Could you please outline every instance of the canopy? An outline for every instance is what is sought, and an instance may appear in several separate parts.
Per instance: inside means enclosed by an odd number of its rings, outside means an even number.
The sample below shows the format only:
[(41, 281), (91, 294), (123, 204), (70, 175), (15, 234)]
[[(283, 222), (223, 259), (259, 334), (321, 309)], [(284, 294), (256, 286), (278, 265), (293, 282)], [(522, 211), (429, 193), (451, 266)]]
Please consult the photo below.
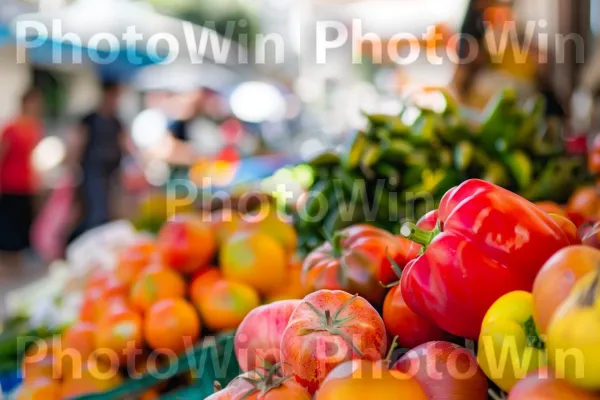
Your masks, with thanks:
[[(45, 64), (83, 64), (94, 65), (104, 78), (128, 78), (138, 69), (152, 64), (177, 61), (196, 63), (218, 61), (226, 64), (236, 62), (243, 49), (237, 43), (218, 35), (215, 31), (156, 13), (147, 3), (135, 2), (124, 0), (78, 0), (73, 3), (56, 11), (25, 14), (20, 15), (13, 20), (11, 26), (13, 35), (20, 41), (29, 41), (31, 48), (35, 39), (40, 37), (33, 24), (40, 28), (42, 36), (47, 31), (48, 41), (28, 50), (35, 62)], [(212, 47), (213, 42), (230, 50), (223, 56)], [(133, 28), (137, 37), (132, 41), (128, 41), (123, 38)], [(203, 36), (207, 38), (208, 45), (200, 47)], [(31, 27), (24, 33), (23, 24), (27, 24)], [(77, 42), (72, 41), (75, 34)]]

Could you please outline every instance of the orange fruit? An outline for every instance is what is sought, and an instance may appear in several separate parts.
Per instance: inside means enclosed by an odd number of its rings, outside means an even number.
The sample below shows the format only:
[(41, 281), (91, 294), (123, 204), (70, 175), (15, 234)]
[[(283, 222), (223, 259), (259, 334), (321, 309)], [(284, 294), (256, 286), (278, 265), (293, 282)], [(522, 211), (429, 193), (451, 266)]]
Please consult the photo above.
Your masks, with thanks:
[(211, 286), (202, 297), (200, 301), (196, 304), (199, 310), (202, 320), (207, 327), (214, 331), (220, 331), (234, 329), (240, 324), (248, 313), (260, 305), (260, 299), (258, 293), (250, 286), (242, 283), (224, 280), (220, 280)]
[(288, 255), (294, 254), (297, 248), (297, 244), (298, 238), (295, 229), (289, 224), (284, 221), (275, 213), (269, 213), (263, 218), (259, 219), (256, 221), (250, 221), (243, 226), (243, 229), (252, 230), (270, 236), (281, 244)]
[(88, 322), (76, 322), (63, 333), (61, 337), (61, 344), (60, 351), (56, 351), (55, 356), (57, 363), (57, 369), (61, 377), (65, 378), (73, 376), (80, 373), (82, 363), (87, 361), (93, 355), (95, 348), (95, 332), (96, 326)]
[(286, 282), (287, 256), (284, 249), (278, 241), (265, 234), (254, 232), (239, 232), (226, 241), (221, 249), (220, 258), (223, 274), (226, 279), (241, 282), (252, 286), (263, 295), (280, 287)]
[(24, 382), (32, 381), (41, 378), (58, 379), (60, 376), (55, 368), (56, 364), (55, 354), (54, 356), (55, 345), (51, 338), (47, 340), (36, 340), (26, 351), (21, 364), (21, 371)]
[(16, 397), (17, 400), (61, 400), (61, 385), (56, 381), (49, 378), (40, 377), (26, 382), (19, 391)]
[(144, 322), (144, 333), (146, 341), (153, 349), (162, 351), (169, 350), (177, 354), (184, 352), (188, 347), (196, 342), (200, 335), (201, 327), (200, 321), (197, 313), (193, 306), (185, 300), (176, 298), (178, 299), (168, 299), (162, 300), (152, 306), (147, 313)]
[(117, 279), (113, 274), (107, 279), (102, 286), (92, 288), (85, 295), (90, 304), (83, 304), (91, 308), (89, 310), (85, 309), (83, 311), (91, 311), (91, 315), (83, 315), (83, 320), (90, 322), (95, 322), (102, 316), (113, 302), (124, 303), (129, 295), (129, 287), (125, 284)]
[(164, 224), (159, 233), (156, 244), (158, 254), (162, 264), (174, 269), (185, 274), (193, 274), (209, 264), (212, 260), (216, 251), (216, 242), (214, 234), (211, 228), (208, 224), (203, 222), (201, 218), (189, 215), (182, 215)]
[(585, 186), (577, 189), (570, 198), (566, 207), (566, 211), (576, 213), (582, 216), (586, 219), (595, 220), (600, 217), (600, 196), (596, 187), (592, 186)]
[(95, 360), (90, 360), (83, 364), (80, 375), (71, 378), (65, 379), (62, 385), (61, 396), (62, 399), (75, 397), (97, 393), (102, 393), (110, 390), (118, 386), (123, 383), (123, 379), (118, 375), (118, 370), (99, 361)]
[(96, 305), (98, 301), (102, 298), (102, 293), (101, 289), (97, 288), (91, 288), (85, 292), (79, 313), (79, 320), (85, 322), (95, 322), (96, 318), (95, 315)]
[(107, 283), (109, 279), (113, 276), (111, 272), (105, 269), (97, 269), (92, 272), (89, 277), (85, 286), (85, 291), (87, 291), (96, 288), (102, 288)]
[(133, 284), (131, 289), (130, 298), (132, 305), (141, 311), (146, 312), (152, 305), (161, 300), (172, 298), (181, 298), (185, 296), (186, 290), (186, 283), (180, 274), (169, 268), (153, 266), (140, 274)]
[(229, 237), (239, 230), (243, 223), (243, 221), (238, 211), (227, 209), (223, 209), (211, 213), (208, 217), (218, 245), (220, 245)]
[(302, 261), (298, 258), (294, 256), (290, 262), (287, 269), (287, 276), (284, 284), (273, 291), (269, 292), (266, 297), (266, 302), (271, 303), (276, 301), (285, 300), (303, 299), (309, 292), (302, 284), (301, 276), (302, 272)]
[(201, 297), (218, 281), (222, 279), (222, 273), (218, 268), (214, 267), (209, 267), (209, 268), (198, 273), (192, 278), (189, 289), (189, 296), (193, 304), (197, 307), (201, 300)]
[(139, 314), (128, 307), (121, 305), (111, 309), (98, 320), (97, 326), (95, 332), (95, 346), (97, 350), (97, 354), (102, 360), (112, 364), (116, 360), (122, 363), (131, 355), (143, 346), (142, 323), (142, 319)]
[(154, 242), (149, 241), (142, 241), (131, 246), (125, 249), (119, 254), (115, 273), (118, 279), (123, 282), (130, 285), (134, 282), (136, 278), (150, 263), (153, 257), (155, 250)]

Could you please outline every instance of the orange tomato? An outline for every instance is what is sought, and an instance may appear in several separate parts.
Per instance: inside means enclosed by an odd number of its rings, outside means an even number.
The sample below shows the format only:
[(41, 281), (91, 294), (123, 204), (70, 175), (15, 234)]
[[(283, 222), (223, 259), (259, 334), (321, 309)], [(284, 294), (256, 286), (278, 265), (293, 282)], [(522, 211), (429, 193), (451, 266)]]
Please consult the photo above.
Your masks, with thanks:
[(283, 248), (276, 240), (265, 234), (249, 232), (241, 232), (228, 239), (221, 249), (220, 258), (222, 271), (225, 278), (247, 284), (253, 287), (258, 291), (265, 294), (278, 288), (285, 282), (286, 274), (287, 257)]
[(210, 218), (211, 227), (215, 235), (216, 241), (219, 246), (223, 243), (239, 229), (243, 225), (243, 221), (238, 211), (227, 209), (223, 209), (212, 213), (209, 218)]
[(296, 231), (292, 226), (281, 219), (279, 217), (276, 213), (270, 213), (265, 216), (254, 221), (247, 222), (243, 225), (242, 229), (261, 233), (270, 236), (282, 245), (287, 254), (291, 255), (296, 252), (298, 239)]
[(96, 288), (102, 288), (108, 281), (113, 275), (110, 271), (103, 269), (97, 269), (91, 273), (85, 286), (86, 291)]
[(166, 223), (160, 230), (156, 244), (158, 254), (163, 264), (185, 274), (193, 274), (209, 264), (212, 260), (216, 251), (216, 242), (214, 234), (209, 225), (205, 223), (198, 217), (187, 215), (182, 215)]
[(102, 298), (102, 291), (97, 288), (88, 289), (84, 294), (83, 300), (80, 308), (79, 315), (79, 320), (85, 322), (95, 322), (96, 318), (95, 314), (96, 306), (97, 302)]
[(83, 364), (81, 375), (65, 380), (62, 385), (61, 396), (62, 399), (75, 397), (97, 393), (104, 393), (118, 386), (123, 383), (123, 379), (118, 375), (118, 370), (99, 361), (95, 360), (90, 360)]
[(189, 296), (193, 304), (198, 308), (202, 298), (207, 291), (218, 281), (222, 279), (222, 275), (220, 270), (215, 267), (209, 267), (209, 268), (198, 273), (192, 278), (189, 289)]
[(142, 312), (146, 312), (152, 305), (161, 300), (172, 298), (184, 298), (186, 291), (186, 284), (183, 278), (175, 271), (171, 269), (163, 267), (151, 267), (140, 274), (133, 284), (131, 289), (130, 298), (132, 305)]
[(56, 360), (54, 353), (55, 345), (51, 339), (47, 340), (39, 340), (32, 344), (25, 353), (21, 365), (21, 371), (24, 382), (31, 381), (40, 378), (58, 379), (60, 376), (55, 368)]
[(567, 399), (590, 400), (600, 400), (600, 395), (580, 389), (571, 385), (563, 379), (556, 378), (553, 373), (545, 367), (537, 371), (531, 373), (515, 385), (509, 394), (508, 400), (560, 400)]
[(251, 287), (242, 283), (220, 280), (210, 287), (197, 305), (203, 322), (210, 329), (214, 331), (218, 331), (234, 329), (241, 323), (247, 314), (255, 308), (259, 306), (260, 302), (258, 293)]
[(162, 300), (152, 306), (146, 315), (144, 323), (144, 333), (146, 341), (154, 350), (169, 350), (177, 354), (184, 352), (189, 346), (193, 346), (200, 336), (201, 328), (200, 320), (194, 307), (185, 300), (176, 298)]
[(561, 206), (554, 202), (550, 201), (542, 201), (540, 202), (536, 202), (535, 204), (545, 212), (548, 214), (553, 214), (560, 215), (566, 217), (567, 215), (566, 213)]
[(329, 373), (339, 364), (355, 359), (377, 361), (382, 359), (387, 347), (387, 340), (384, 322), (378, 313), (368, 301), (361, 297), (338, 290), (321, 290), (305, 297), (292, 314), (281, 339), (281, 360), (286, 373), (294, 374), (297, 380), (312, 393), (316, 391)]
[(95, 346), (98, 351), (98, 355), (103, 360), (112, 364), (116, 361), (123, 362), (141, 348), (143, 344), (142, 329), (142, 319), (140, 315), (127, 306), (121, 305), (108, 310), (98, 321), (95, 333)]
[(88, 322), (76, 322), (63, 333), (61, 337), (61, 351), (55, 355), (58, 364), (57, 368), (60, 375), (64, 378), (71, 377), (80, 372), (81, 363), (88, 360), (94, 352), (95, 348), (95, 332), (96, 326)]
[(595, 270), (600, 263), (600, 250), (585, 246), (580, 245), (576, 246), (572, 246), (562, 249), (552, 256), (544, 265), (538, 274), (534, 283), (532, 294), (533, 296), (534, 318), (537, 327), (540, 333), (545, 334), (550, 321), (556, 310), (564, 300), (568, 297), (578, 280), (584, 276), (589, 272)]
[(343, 363), (332, 370), (324, 381), (316, 395), (314, 400), (335, 400), (342, 399), (346, 400), (395, 399), (426, 400), (428, 399), (419, 383), (409, 375), (396, 371), (390, 371), (381, 361), (377, 362), (362, 360), (354, 360)]
[(26, 382), (25, 383), (18, 392), (16, 398), (18, 400), (61, 400), (61, 387), (58, 382), (49, 378), (40, 377)]
[(302, 275), (302, 261), (295, 257), (293, 257), (287, 269), (287, 276), (283, 284), (279, 287), (266, 295), (266, 302), (269, 303), (282, 300), (292, 300), (304, 298), (310, 291), (303, 285), (301, 277)]
[(579, 236), (579, 232), (577, 228), (573, 222), (566, 217), (561, 215), (555, 214), (548, 214), (559, 226), (565, 234), (568, 240), (571, 245), (581, 244), (581, 240)]
[(600, 216), (600, 196), (596, 187), (592, 186), (587, 186), (579, 188), (575, 191), (569, 200), (567, 206), (567, 212), (576, 213), (589, 220), (597, 220)]
[(118, 279), (127, 284), (130, 285), (134, 282), (139, 273), (143, 271), (150, 263), (153, 257), (155, 250), (154, 242), (149, 241), (142, 241), (131, 246), (125, 249), (119, 254), (115, 273)]
[(106, 311), (113, 303), (122, 304), (126, 303), (129, 292), (130, 291), (129, 286), (119, 280), (112, 274), (102, 286), (91, 290), (90, 298), (92, 298), (93, 308), (93, 321), (97, 321), (100, 317), (106, 313)]

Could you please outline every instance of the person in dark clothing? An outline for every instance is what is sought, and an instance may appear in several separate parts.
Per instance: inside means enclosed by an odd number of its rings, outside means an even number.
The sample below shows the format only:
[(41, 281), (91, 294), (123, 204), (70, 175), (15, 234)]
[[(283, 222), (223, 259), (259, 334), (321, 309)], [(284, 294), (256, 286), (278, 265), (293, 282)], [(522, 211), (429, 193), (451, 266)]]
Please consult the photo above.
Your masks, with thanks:
[(80, 188), (83, 210), (83, 215), (80, 223), (71, 236), (70, 241), (88, 230), (109, 222), (111, 213), (109, 205), (112, 192), (113, 180), (119, 169), (122, 157), (124, 145), (124, 132), (123, 127), (117, 116), (117, 110), (120, 88), (118, 84), (106, 83), (103, 87), (103, 95), (101, 105), (97, 111), (91, 113), (82, 119), (79, 125), (77, 142), (78, 156), (76, 161), (82, 173), (82, 179)]

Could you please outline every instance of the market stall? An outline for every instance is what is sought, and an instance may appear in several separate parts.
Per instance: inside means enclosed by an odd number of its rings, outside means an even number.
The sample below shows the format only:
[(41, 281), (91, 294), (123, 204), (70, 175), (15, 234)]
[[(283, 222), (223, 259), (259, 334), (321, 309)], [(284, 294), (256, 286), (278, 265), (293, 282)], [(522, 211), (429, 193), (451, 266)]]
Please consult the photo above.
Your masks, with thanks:
[[(321, 67), (333, 76), (331, 66), (301, 66), (296, 83), (239, 74), (234, 67), (183, 65), (157, 65), (138, 72), (133, 82), (149, 106), (133, 123), (130, 136), (144, 162), (139, 201), (129, 211), (131, 218), (115, 221), (86, 232), (69, 245), (64, 255), (52, 263), (45, 278), (6, 296), (8, 316), (0, 326), (0, 385), (10, 399), (31, 400), (205, 399), (210, 400), (378, 400), (382, 399), (459, 400), (600, 399), (600, 192), (598, 188), (600, 141), (573, 139), (566, 116), (549, 113), (549, 97), (534, 88), (494, 81), (476, 104), (458, 96), (441, 73), (444, 84), (433, 87), (408, 78), (419, 66), (401, 69), (406, 81), (378, 73), (391, 67), (373, 68), (364, 92), (373, 110), (363, 110), (352, 123), (337, 125), (327, 118), (313, 120), (302, 113), (320, 104), (304, 104), (302, 80)], [(188, 142), (197, 148), (184, 162), (164, 156), (170, 149), (167, 111), (181, 111), (197, 99), (178, 95), (201, 88), (218, 90), (228, 116), (210, 127), (199, 125)], [(447, 4), (427, 17), (445, 40), (459, 27), (456, 7)], [(253, 132), (276, 143), (263, 151), (239, 152)], [(343, 9), (390, 21), (373, 3), (360, 1)], [(420, 6), (411, 2), (404, 20), (419, 26)], [(352, 72), (338, 71), (337, 97), (349, 94), (344, 86)], [(335, 7), (326, 2), (316, 2), (307, 8), (324, 12)], [(512, 73), (533, 76), (536, 72), (510, 64)], [(361, 96), (349, 96), (347, 104), (365, 101)], [(348, 108), (335, 117), (357, 114)], [(222, 135), (230, 145), (217, 148)], [(327, 78), (312, 87), (327, 86)], [(289, 134), (295, 121), (298, 134)]]

